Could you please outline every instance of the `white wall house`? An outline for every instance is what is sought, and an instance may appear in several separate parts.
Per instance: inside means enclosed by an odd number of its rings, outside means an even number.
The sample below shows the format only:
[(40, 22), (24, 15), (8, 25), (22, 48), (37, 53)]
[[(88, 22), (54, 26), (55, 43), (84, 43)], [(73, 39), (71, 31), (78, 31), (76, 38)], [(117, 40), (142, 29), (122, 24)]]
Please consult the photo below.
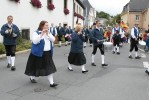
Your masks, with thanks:
[[(31, 34), (32, 33), (38, 28), (39, 23), (41, 20), (45, 20), (49, 22), (49, 24), (53, 23), (58, 26), (59, 23), (62, 23), (62, 25), (67, 24), (70, 26), (73, 26), (73, 9), (73, 5), (74, 1), (72, 0), (49, 0), (51, 1), (52, 1), (55, 7), (55, 9), (51, 11), (48, 9), (47, 8), (47, 2), (48, 0), (40, 0), (42, 5), (42, 7), (40, 8), (33, 7), (31, 3), (30, 4), (31, 0), (20, 0), (20, 3), (16, 3), (15, 1), (7, 0), (0, 0), (0, 13), (1, 11), (0, 20), (0, 27), (7, 22), (7, 17), (8, 15), (12, 15), (14, 18), (14, 24), (16, 24), (19, 28), (20, 30), (25, 29), (29, 29)], [(64, 14), (64, 5), (68, 8), (70, 13), (67, 15)], [(0, 42), (2, 42), (2, 36), (0, 36)], [(82, 11), (79, 13), (83, 13), (83, 9)]]
[[(78, 15), (79, 14), (84, 17), (84, 12), (85, 8), (83, 4), (80, 0), (74, 0), (74, 13), (75, 11)], [(76, 24), (77, 19), (79, 24), (80, 22), (83, 27), (84, 23), (84, 20), (80, 18), (79, 19), (76, 15), (76, 17), (74, 17), (74, 28)]]

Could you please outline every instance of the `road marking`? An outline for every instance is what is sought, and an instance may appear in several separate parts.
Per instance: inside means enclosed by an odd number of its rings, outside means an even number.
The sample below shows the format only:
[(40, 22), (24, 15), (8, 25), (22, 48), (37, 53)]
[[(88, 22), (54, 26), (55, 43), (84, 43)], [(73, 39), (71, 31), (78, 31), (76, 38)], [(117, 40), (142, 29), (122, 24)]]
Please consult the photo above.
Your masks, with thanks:
[(149, 63), (147, 62), (143, 62), (144, 69), (145, 68), (149, 68)]
[(141, 53), (141, 57), (144, 58), (146, 58), (146, 55), (143, 53)]

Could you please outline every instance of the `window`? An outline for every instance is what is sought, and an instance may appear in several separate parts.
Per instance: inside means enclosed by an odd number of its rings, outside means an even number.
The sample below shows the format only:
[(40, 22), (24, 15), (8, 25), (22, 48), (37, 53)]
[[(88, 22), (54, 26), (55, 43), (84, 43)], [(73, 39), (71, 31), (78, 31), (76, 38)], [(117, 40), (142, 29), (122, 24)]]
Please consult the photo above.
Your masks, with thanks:
[(47, 0), (47, 4), (52, 3), (53, 3), (53, 0)]
[(74, 2), (74, 12), (76, 12), (76, 4)]
[(67, 0), (64, 0), (64, 9), (67, 8)]
[(77, 14), (78, 12), (78, 4), (77, 6)]
[(136, 21), (139, 21), (140, 20), (140, 16), (138, 15), (136, 15)]

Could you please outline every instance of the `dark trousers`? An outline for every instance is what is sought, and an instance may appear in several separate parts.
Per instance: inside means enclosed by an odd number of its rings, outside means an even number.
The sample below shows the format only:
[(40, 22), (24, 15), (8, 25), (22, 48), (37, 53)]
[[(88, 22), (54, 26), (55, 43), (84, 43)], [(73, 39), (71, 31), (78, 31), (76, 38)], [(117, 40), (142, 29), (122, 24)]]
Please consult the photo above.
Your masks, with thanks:
[(97, 49), (98, 47), (102, 55), (104, 55), (104, 45), (102, 44), (100, 44), (96, 46), (93, 46), (93, 50), (92, 54), (95, 55), (97, 51)]
[(137, 47), (138, 41), (134, 41), (136, 40), (131, 38), (130, 51), (131, 53), (135, 47), (135, 51), (138, 51), (138, 45)]
[(58, 41), (62, 41), (62, 35), (58, 35)]
[(90, 39), (89, 38), (89, 43), (92, 44), (92, 40)]
[(116, 41), (115, 39), (114, 43), (114, 47), (115, 46), (119, 47), (120, 45), (119, 46), (120, 42), (121, 41)]
[(85, 36), (85, 42), (88, 42), (88, 36)]
[(9, 56), (14, 57), (15, 55), (16, 49), (16, 45), (5, 45), (6, 55), (7, 56)]

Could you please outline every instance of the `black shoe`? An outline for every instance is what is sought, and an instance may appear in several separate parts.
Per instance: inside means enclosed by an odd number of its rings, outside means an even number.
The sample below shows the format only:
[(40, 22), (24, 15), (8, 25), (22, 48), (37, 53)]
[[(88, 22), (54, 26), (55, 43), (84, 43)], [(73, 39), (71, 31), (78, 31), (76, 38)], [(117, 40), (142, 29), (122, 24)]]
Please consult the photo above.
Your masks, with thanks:
[(16, 70), (15, 66), (12, 66), (11, 69), (11, 71), (15, 71)]
[(115, 51), (113, 51), (113, 54), (115, 54)]
[(86, 48), (86, 46), (83, 47)]
[(82, 71), (83, 74), (87, 73), (88, 71), (87, 69), (86, 71)]
[(94, 63), (91, 64), (92, 66), (96, 66), (96, 64)]
[(102, 64), (102, 66), (108, 66), (108, 64)]
[(131, 59), (133, 59), (133, 57), (131, 56), (128, 57)]
[(146, 69), (145, 73), (149, 75), (149, 73)]
[(50, 84), (50, 87), (55, 87), (59, 85), (57, 84), (53, 83), (55, 84)]
[(69, 69), (69, 66), (68, 69), (69, 71), (73, 71), (73, 69)]
[(135, 59), (139, 59), (142, 58), (138, 56), (136, 57), (135, 58)]
[(31, 83), (36, 83), (38, 82), (34, 79), (32, 79), (30, 78)]
[(92, 45), (89, 46), (92, 47)]
[(7, 68), (11, 68), (11, 64), (9, 64), (8, 63)]
[(120, 55), (120, 52), (117, 52), (117, 55)]

